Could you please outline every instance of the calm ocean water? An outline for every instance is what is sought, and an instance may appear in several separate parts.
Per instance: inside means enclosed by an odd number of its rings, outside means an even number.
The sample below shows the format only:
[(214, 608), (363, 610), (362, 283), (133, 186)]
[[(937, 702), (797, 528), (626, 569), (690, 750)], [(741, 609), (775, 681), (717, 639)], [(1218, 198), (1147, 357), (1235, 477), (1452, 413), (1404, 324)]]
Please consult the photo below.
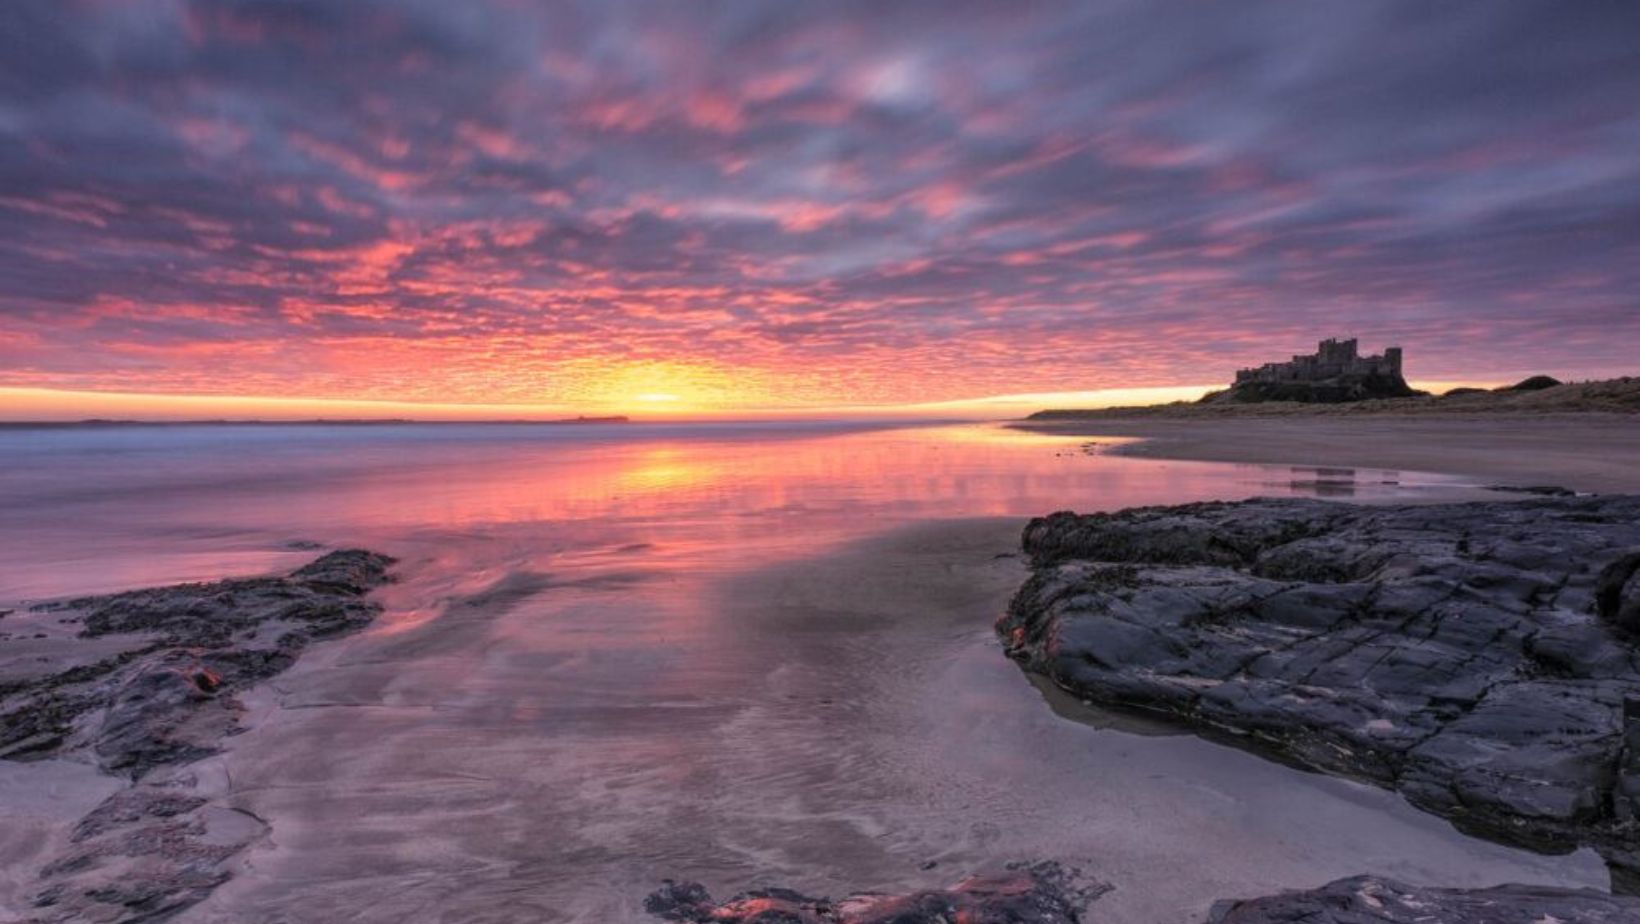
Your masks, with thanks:
[(398, 556), (400, 581), (379, 593), (387, 611), (369, 631), (321, 646), (248, 700), (251, 732), (233, 739), (221, 761), (239, 806), (269, 820), (274, 832), (230, 882), (183, 921), (641, 921), (640, 898), (665, 875), (703, 879), (721, 893), (770, 882), (824, 891), (940, 885), (987, 861), (1046, 859), (1073, 861), (1117, 888), (1098, 904), (1098, 920), (1152, 924), (1200, 921), (1211, 899), (1309, 885), (1364, 871), (1453, 886), (1518, 881), (1603, 885), (1605, 871), (1591, 854), (1547, 858), (1468, 839), (1381, 790), (1298, 772), (1236, 750), (1048, 699), (1001, 654), (988, 626), (1025, 573), (1016, 555), (1020, 516), (1262, 494), (1368, 499), (1437, 497), (1463, 480), (1399, 472), (1122, 459), (1082, 439), (1027, 434), (992, 425), (803, 424), (77, 428), (0, 430), (0, 609), (16, 601), (295, 567), (325, 546), (365, 546)]
[(1091, 509), (1260, 494), (1415, 495), (1450, 479), (1375, 471), (1319, 472), (1303, 469), (1135, 461), (1087, 453), (1082, 439), (1033, 435), (984, 424), (905, 426), (834, 422), (616, 425), (131, 426), (0, 429), (0, 599), (82, 593), (276, 567), (303, 557), (289, 549), (292, 542), (389, 546), (407, 536), (475, 537), (513, 529), (551, 533), (553, 547), (609, 541), (611, 535), (733, 545), (737, 553), (804, 546), (929, 518), (1033, 515), (1064, 508)]

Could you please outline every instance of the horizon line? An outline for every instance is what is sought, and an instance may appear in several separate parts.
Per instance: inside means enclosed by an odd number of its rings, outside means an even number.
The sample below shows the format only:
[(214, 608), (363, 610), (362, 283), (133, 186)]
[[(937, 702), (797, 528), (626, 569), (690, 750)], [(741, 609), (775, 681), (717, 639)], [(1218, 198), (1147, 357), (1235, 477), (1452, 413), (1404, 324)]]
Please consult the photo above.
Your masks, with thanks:
[[(1044, 409), (1149, 406), (1195, 400), (1223, 385), (1176, 385), (1018, 393), (924, 402), (818, 405), (717, 405), (689, 402), (650, 403), (637, 400), (611, 405), (569, 406), (558, 404), (431, 402), (399, 400), (152, 393), (0, 386), (0, 405), (8, 407), (0, 426), (117, 424), (432, 423), (550, 424), (623, 417), (629, 422), (703, 422), (737, 420), (856, 419), (1007, 419)], [(1414, 386), (1435, 392), (1463, 386), (1494, 387), (1507, 381), (1414, 381)]]

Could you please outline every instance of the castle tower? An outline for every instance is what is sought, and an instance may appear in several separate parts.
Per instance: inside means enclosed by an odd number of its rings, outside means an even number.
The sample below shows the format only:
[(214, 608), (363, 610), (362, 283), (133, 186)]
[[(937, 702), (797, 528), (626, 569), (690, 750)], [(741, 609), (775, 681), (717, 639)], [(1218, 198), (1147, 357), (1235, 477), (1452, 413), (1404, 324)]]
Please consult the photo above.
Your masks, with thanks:
[(1309, 355), (1294, 355), (1289, 361), (1266, 364), (1239, 370), (1234, 381), (1238, 383), (1256, 382), (1275, 383), (1302, 382), (1322, 382), (1349, 376), (1372, 376), (1401, 377), (1403, 353), (1400, 347), (1389, 347), (1381, 354), (1364, 356), (1359, 353), (1358, 340), (1330, 338), (1318, 342), (1316, 351)]
[(1329, 363), (1347, 363), (1358, 357), (1358, 340), (1353, 338), (1348, 340), (1330, 339), (1319, 342), (1316, 355), (1321, 361)]

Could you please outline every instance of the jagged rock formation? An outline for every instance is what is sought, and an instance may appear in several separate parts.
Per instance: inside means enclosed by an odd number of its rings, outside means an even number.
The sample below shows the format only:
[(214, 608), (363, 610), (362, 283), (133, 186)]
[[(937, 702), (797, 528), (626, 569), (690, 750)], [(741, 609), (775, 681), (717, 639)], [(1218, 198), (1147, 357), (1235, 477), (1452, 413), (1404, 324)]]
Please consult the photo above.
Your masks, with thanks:
[(661, 919), (688, 924), (946, 924), (951, 921), (966, 924), (1078, 924), (1083, 907), (1108, 888), (1100, 884), (1078, 883), (1079, 875), (1050, 862), (1028, 866), (1016, 864), (1001, 874), (971, 876), (947, 889), (934, 889), (903, 895), (860, 894), (840, 901), (811, 897), (786, 889), (775, 888), (745, 892), (719, 905), (699, 883), (667, 883), (645, 900), (645, 910)]
[(1227, 390), (1207, 395), (1202, 401), (1210, 403), (1253, 403), (1275, 401), (1314, 403), (1342, 403), (1385, 398), (1411, 397), (1424, 394), (1409, 387), (1402, 375), (1402, 350), (1391, 346), (1382, 355), (1360, 356), (1356, 339), (1342, 340), (1329, 339), (1319, 343), (1315, 354), (1294, 356), (1287, 362), (1271, 363), (1238, 371), (1233, 385)]
[[(1002, 876), (973, 876), (952, 887), (897, 895), (862, 894), (837, 902), (778, 888), (749, 891), (719, 905), (699, 883), (668, 883), (647, 898), (644, 908), (655, 917), (683, 924), (1020, 924), (1075, 924), (1082, 921), (1088, 905), (1112, 887), (1085, 881), (1077, 871), (1067, 871), (1052, 862), (1028, 866), (1015, 864)], [(1640, 899), (1608, 895), (1596, 891), (1514, 885), (1472, 890), (1423, 888), (1369, 876), (1339, 880), (1316, 889), (1214, 904), (1204, 924), (1630, 924), (1640, 919)]]
[(1375, 877), (1363, 876), (1336, 881), (1320, 888), (1248, 900), (1223, 902), (1215, 907), (1206, 924), (1428, 924), (1630, 924), (1640, 919), (1640, 900), (1607, 895), (1592, 891), (1512, 885), (1472, 890), (1421, 888)]
[(1202, 727), (1228, 731), (1307, 766), (1376, 781), (1473, 833), (1552, 852), (1592, 844), (1609, 860), (1618, 890), (1637, 891), (1640, 854), (1640, 497), (1583, 497), (1436, 506), (1365, 507), (1306, 500), (1265, 500), (1135, 509), (1108, 515), (1056, 514), (1030, 521), (1023, 538), (1035, 571), (998, 625), (1012, 656), (1086, 699), (1166, 713)]
[[(49, 655), (0, 659), (0, 758), (23, 761), (57, 757), (85, 761), (133, 782), (80, 820), (62, 854), (40, 871), (34, 921), (151, 921), (165, 918), (201, 900), (229, 876), (224, 863), (267, 830), (255, 815), (213, 801), (188, 765), (215, 752), (222, 737), (236, 731), (241, 708), (236, 693), (287, 668), (310, 642), (363, 627), (381, 610), (364, 595), (386, 581), (391, 559), (368, 551), (335, 551), (286, 576), (180, 585), (48, 604), (7, 616), (6, 628), (26, 624), (28, 645)], [(60, 669), (42, 670), (34, 666), (42, 658)]]

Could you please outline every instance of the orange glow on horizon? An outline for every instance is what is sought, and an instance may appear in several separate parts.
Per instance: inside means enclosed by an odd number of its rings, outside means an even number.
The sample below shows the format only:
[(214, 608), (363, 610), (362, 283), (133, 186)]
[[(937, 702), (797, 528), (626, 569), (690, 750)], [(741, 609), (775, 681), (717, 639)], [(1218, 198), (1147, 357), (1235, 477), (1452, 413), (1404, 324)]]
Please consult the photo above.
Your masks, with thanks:
[[(1575, 17), (1519, 11), (1558, 37), (1544, 67), (1498, 71), (1491, 62), (1538, 60), (1533, 28), (1489, 28), (1494, 16), (1452, 3), (1427, 17), (1315, 17), (1274, 26), (1223, 5), (1189, 41), (1145, 4), (915, 5), (886, 17), (867, 5), (765, 3), (754, 18), (686, 3), (552, 4), (489, 0), (459, 4), (104, 2), (46, 3), (53, 13), (5, 20), (6, 40), (50, 54), (14, 56), (0, 116), (8, 151), (0, 180), (0, 389), (45, 389), (99, 397), (0, 397), (0, 416), (558, 416), (623, 414), (679, 418), (854, 414), (1014, 414), (1032, 407), (1170, 401), (1331, 337), (1356, 338), (1367, 352), (1399, 344), (1414, 375), (1435, 379), (1606, 379), (1635, 374), (1640, 228), (1631, 215), (1634, 55), (1618, 55), (1627, 9)], [(1290, 101), (1315, 97), (1329, 105), (1297, 114)], [(1429, 97), (1426, 86), (1487, 87)]]
[[(588, 404), (419, 402), (297, 397), (163, 394), (0, 387), (0, 422), (57, 422), (96, 419), (151, 421), (218, 420), (372, 420), (403, 419), (423, 421), (548, 420), (621, 415), (639, 419), (709, 420), (821, 417), (996, 419), (1016, 417), (1046, 408), (1093, 408), (1157, 404), (1195, 400), (1215, 386), (1189, 386), (1011, 394), (938, 402), (897, 404), (782, 404), (733, 401), (708, 389), (689, 390), (680, 380), (658, 376), (674, 390), (627, 390), (629, 397)], [(1456, 387), (1492, 387), (1504, 383), (1463, 381), (1414, 382), (1413, 386), (1437, 393)]]

